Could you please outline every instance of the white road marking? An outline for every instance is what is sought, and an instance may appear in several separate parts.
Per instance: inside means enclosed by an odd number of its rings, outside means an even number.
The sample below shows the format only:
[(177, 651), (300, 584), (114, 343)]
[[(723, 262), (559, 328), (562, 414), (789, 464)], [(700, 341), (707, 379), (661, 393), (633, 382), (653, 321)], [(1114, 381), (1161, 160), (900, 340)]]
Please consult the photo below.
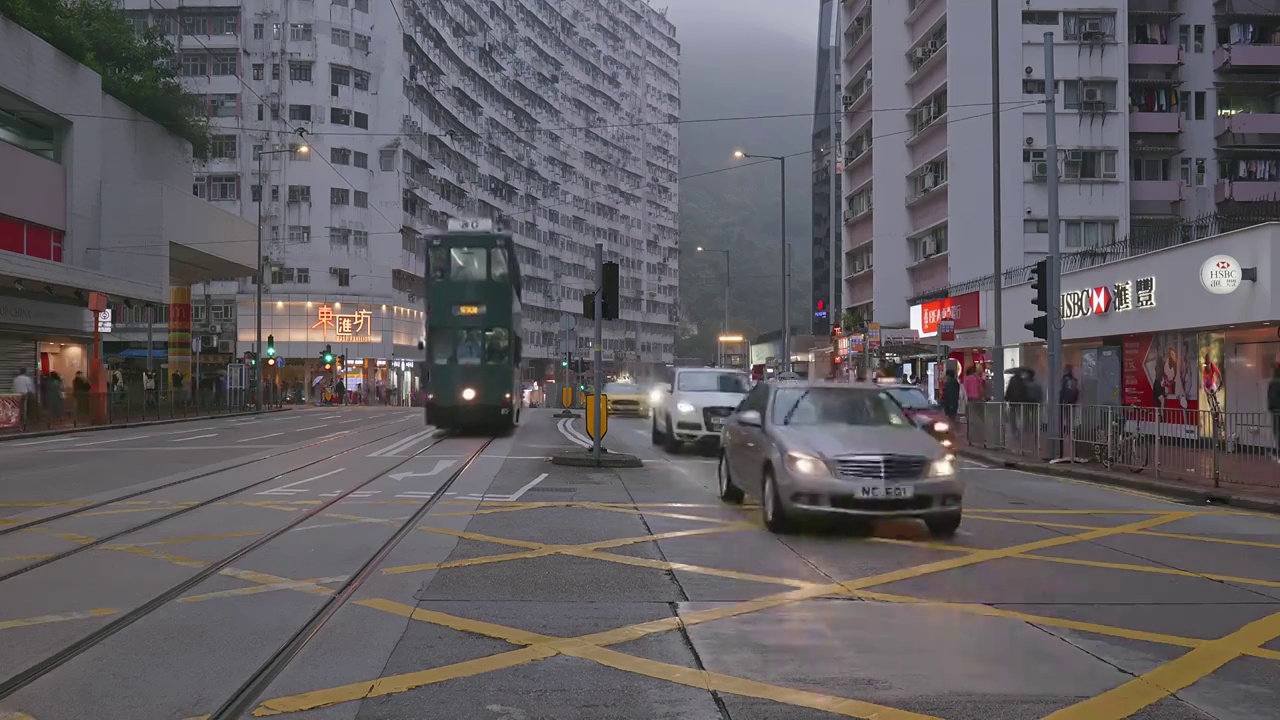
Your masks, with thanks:
[(84, 447), (134, 440), (146, 439), (152, 437), (151, 435), (143, 435), (139, 436), (135, 436), (106, 440), (84, 443), (79, 443), (73, 447)]
[(339, 414), (333, 414), (335, 415), (323, 416), (322, 416), (316, 419), (334, 419), (342, 416)]
[(645, 435), (649, 434), (649, 433), (643, 430), (637, 429), (632, 430), (637, 434), (644, 436)]
[(355, 419), (342, 421), (336, 424), (348, 424), (353, 423), (360, 422), (364, 420), (364, 418), (357, 418)]
[(12, 446), (16, 447), (45, 444), (50, 443), (66, 442), (79, 438), (69, 437), (63, 438), (56, 438), (43, 440), (39, 440), (13, 444)]
[(426, 472), (406, 472), (396, 473), (389, 475), (393, 480), (400, 481), (408, 477), (428, 477), (433, 476), (441, 472), (445, 469), (455, 464), (456, 460), (438, 460), (434, 468)]
[[(381, 491), (358, 490), (350, 493), (346, 496), (349, 498), (366, 498), (380, 493)], [(319, 496), (324, 497), (335, 497), (339, 495), (340, 491), (334, 491), (336, 492), (323, 493)]]
[(369, 454), (368, 457), (394, 457), (397, 453), (422, 440), (431, 436), (434, 432), (434, 428), (430, 428), (425, 430), (415, 433), (406, 438), (395, 442), (390, 445)]
[(328, 426), (327, 422), (326, 424), (304, 428), (297, 429), (294, 431), (300, 432), (314, 430), (323, 428)]
[(246, 421), (235, 423), (235, 427), (240, 427), (258, 423), (262, 422), (262, 420), (259, 419), (255, 420)]
[(203, 427), (201, 428), (197, 428), (171, 432), (165, 433), (160, 433), (160, 435), (174, 435), (187, 434), (206, 431), (216, 429), (211, 427)]
[(278, 432), (265, 435), (260, 435), (252, 437), (237, 441), (236, 442), (240, 443), (247, 442), (253, 440), (258, 440), (278, 436), (284, 434), (283, 432)]
[(592, 443), (589, 438), (585, 438), (577, 434), (575, 430), (570, 427), (571, 419), (566, 418), (558, 421), (557, 428), (561, 434), (577, 446), (585, 448), (592, 447)]
[(531, 489), (537, 485), (549, 475), (546, 473), (542, 473), (533, 480), (510, 495), (480, 494), (470, 494), (459, 497), (458, 499), (468, 501), (485, 501), (514, 502)]
[(299, 485), (336, 474), (344, 471), (346, 468), (341, 468), (319, 475), (299, 481), (256, 493), (259, 495), (288, 495), (307, 492), (309, 489), (294, 489)]
[(395, 495), (394, 497), (399, 498), (424, 499), (428, 499), (437, 493), (429, 491), (411, 491)]
[(181, 442), (185, 442), (197, 439), (216, 437), (218, 433), (209, 433), (209, 434), (190, 436), (182, 438), (177, 438), (169, 441), (174, 443)]
[(518, 500), (521, 496), (537, 485), (549, 475), (546, 473), (542, 473), (529, 483), (522, 487), (508, 498), (512, 501)]

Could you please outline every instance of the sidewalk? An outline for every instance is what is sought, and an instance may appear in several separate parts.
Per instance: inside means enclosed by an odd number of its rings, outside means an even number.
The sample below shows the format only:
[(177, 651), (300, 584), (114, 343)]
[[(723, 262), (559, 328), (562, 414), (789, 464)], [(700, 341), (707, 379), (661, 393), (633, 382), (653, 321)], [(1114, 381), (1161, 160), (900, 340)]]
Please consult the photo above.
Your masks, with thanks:
[(0, 431), (0, 444), (10, 441), (118, 429), (144, 427), (223, 418), (230, 418), (291, 411), (293, 406), (260, 409), (234, 412), (225, 412), (164, 418), (153, 420), (124, 421), (94, 425), (64, 426), (41, 430), (22, 432), (12, 432)]
[[(1047, 475), (1072, 478), (1148, 492), (1199, 503), (1219, 503), (1246, 509), (1280, 513), (1280, 487), (1229, 482), (1221, 482), (1216, 489), (1211, 479), (1196, 476), (1194, 467), (1185, 472), (1172, 471), (1167, 465), (1161, 468), (1159, 478), (1155, 474), (1154, 468), (1149, 467), (1139, 474), (1123, 469), (1108, 470), (1097, 464), (1065, 463), (1050, 464), (1032, 453), (1005, 452), (964, 445), (963, 436), (957, 450), (960, 455), (983, 463)], [(1266, 460), (1269, 466), (1265, 470), (1270, 473), (1279, 472), (1275, 463)], [(1225, 477), (1227, 469), (1221, 468)], [(1251, 466), (1260, 463), (1247, 463)]]

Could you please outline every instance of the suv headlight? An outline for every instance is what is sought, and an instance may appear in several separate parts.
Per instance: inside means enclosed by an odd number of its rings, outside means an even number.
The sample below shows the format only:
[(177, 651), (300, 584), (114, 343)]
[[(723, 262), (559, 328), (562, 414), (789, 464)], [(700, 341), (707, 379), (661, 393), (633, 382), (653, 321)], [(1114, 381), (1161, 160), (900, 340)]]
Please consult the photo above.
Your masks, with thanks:
[(693, 405), (687, 402), (677, 402), (676, 407), (679, 413), (693, 413), (696, 409)]
[(660, 390), (656, 389), (651, 390), (648, 396), (650, 402), (654, 404), (660, 403), (662, 398), (662, 394)]
[(952, 458), (948, 457), (933, 462), (930, 467), (929, 472), (929, 477), (934, 478), (938, 478), (951, 477), (955, 475), (955, 466)]
[(787, 469), (794, 474), (812, 477), (827, 477), (831, 475), (827, 466), (820, 458), (797, 452), (788, 452), (784, 459)]
[(942, 433), (950, 430), (950, 426), (949, 423), (942, 421), (938, 421), (933, 424), (932, 429), (936, 432)]

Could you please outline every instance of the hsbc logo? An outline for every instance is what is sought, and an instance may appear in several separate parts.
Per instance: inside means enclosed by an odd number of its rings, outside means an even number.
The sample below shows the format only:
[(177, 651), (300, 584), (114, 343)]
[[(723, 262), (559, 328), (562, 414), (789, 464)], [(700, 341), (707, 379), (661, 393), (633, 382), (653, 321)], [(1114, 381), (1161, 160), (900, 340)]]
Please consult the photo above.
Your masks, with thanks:
[(1149, 309), (1155, 307), (1155, 277), (1147, 277), (1132, 281), (1124, 281), (1108, 286), (1099, 286), (1087, 289), (1064, 292), (1061, 296), (1061, 312), (1063, 320), (1070, 320), (1084, 317), (1124, 312), (1135, 309)]

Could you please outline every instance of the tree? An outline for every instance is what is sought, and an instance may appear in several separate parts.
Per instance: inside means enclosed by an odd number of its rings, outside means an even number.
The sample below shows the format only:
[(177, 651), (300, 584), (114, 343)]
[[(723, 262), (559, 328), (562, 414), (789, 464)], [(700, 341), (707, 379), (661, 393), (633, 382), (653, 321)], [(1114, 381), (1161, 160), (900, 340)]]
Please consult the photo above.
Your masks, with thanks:
[(173, 133), (191, 142), (196, 157), (206, 157), (209, 143), (209, 126), (198, 104), (182, 87), (175, 69), (173, 48), (158, 27), (152, 26), (138, 34), (111, 0), (0, 0), (0, 15), (4, 15), (80, 63), (100, 74), (104, 91)]

